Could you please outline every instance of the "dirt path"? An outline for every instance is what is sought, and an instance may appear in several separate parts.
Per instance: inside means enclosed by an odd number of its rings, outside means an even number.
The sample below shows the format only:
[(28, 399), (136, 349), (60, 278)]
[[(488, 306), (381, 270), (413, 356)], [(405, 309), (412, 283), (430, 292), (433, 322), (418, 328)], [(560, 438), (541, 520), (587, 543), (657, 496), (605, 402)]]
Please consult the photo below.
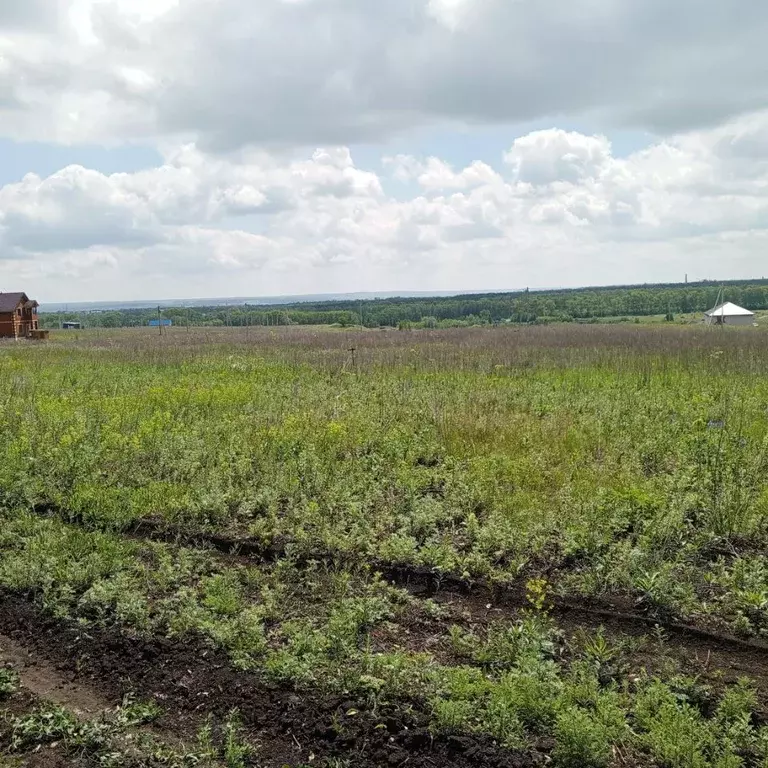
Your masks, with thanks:
[(7, 635), (0, 634), (0, 664), (14, 669), (18, 675), (22, 686), (38, 698), (66, 707), (75, 714), (87, 717), (92, 717), (113, 707), (119, 703), (104, 696), (94, 688), (77, 679), (76, 675), (66, 669), (64, 665), (57, 665), (33, 652)]

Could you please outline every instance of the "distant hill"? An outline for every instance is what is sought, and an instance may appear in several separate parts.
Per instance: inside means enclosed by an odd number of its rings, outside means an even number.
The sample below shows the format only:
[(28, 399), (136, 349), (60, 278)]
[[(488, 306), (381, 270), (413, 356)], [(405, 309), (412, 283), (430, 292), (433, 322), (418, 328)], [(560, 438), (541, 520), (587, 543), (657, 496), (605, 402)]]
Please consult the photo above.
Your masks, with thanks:
[[(176, 308), (241, 306), (247, 305), (256, 306), (289, 306), (301, 304), (346, 301), (358, 302), (379, 299), (400, 298), (448, 297), (458, 295), (457, 291), (404, 291), (400, 292), (370, 292), (247, 297), (234, 297), (178, 299), (118, 301), (72, 302), (57, 302), (44, 303), (40, 308), (40, 313), (81, 312), (139, 309)], [(474, 291), (469, 294), (483, 293), (486, 291)]]

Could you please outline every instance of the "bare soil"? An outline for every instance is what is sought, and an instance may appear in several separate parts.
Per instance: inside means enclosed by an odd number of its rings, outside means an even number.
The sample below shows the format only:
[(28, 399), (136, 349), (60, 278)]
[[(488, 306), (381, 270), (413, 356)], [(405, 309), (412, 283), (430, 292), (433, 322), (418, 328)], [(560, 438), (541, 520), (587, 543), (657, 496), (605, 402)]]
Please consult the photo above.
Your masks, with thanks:
[(19, 675), (21, 685), (36, 697), (65, 707), (75, 714), (90, 717), (112, 708), (117, 703), (105, 697), (94, 687), (84, 683), (64, 665), (54, 663), (18, 643), (11, 637), (0, 634), (0, 665), (10, 667)]
[(232, 668), (227, 658), (194, 638), (183, 641), (128, 636), (113, 629), (88, 630), (44, 616), (22, 596), (0, 592), (0, 631), (21, 647), (74, 676), (80, 684), (95, 689), (103, 700), (118, 701), (129, 691), (143, 698), (153, 698), (165, 709), (159, 727), (189, 738), (199, 727), (209, 712), (221, 718), (237, 707), (251, 739), (262, 746), (258, 763), (268, 768), (305, 764), (321, 758), (341, 757), (362, 768), (396, 765), (450, 768), (479, 765), (489, 768), (519, 768), (543, 763), (544, 755), (505, 750), (491, 739), (476, 735), (458, 734), (435, 737), (429, 732), (426, 714), (390, 706), (374, 712), (366, 710), (364, 703), (321, 695), (316, 692), (288, 690)]
[[(0, 597), (0, 611), (9, 600), (14, 607), (7, 618), (0, 616), (0, 631), (10, 635), (24, 648), (35, 647), (66, 669), (92, 680), (100, 695), (120, 695), (131, 686), (144, 696), (154, 696), (169, 712), (161, 726), (188, 736), (207, 712), (222, 714), (237, 706), (257, 740), (264, 745), (263, 765), (289, 765), (308, 761), (310, 756), (350, 758), (356, 766), (395, 764), (407, 760), (409, 766), (468, 765), (496, 766), (536, 764), (545, 758), (539, 753), (521, 755), (501, 749), (488, 738), (462, 735), (432, 739), (425, 714), (390, 710), (373, 714), (358, 702), (320, 697), (316, 693), (285, 690), (232, 669), (227, 658), (194, 639), (186, 642), (129, 638), (110, 629), (83, 637), (81, 631), (63, 633), (68, 642), (56, 645), (52, 640), (61, 627), (36, 615), (34, 627), (43, 622), (44, 633), (24, 631), (13, 618), (31, 610), (26, 602), (14, 596)], [(600, 628), (618, 644), (631, 637), (642, 641), (630, 662), (633, 670), (663, 673), (663, 660), (673, 657), (685, 671), (705, 681), (716, 691), (746, 675), (756, 682), (759, 698), (758, 720), (768, 723), (768, 644), (755, 639), (735, 637), (712, 627), (687, 625), (642, 609), (629, 597), (615, 596), (610, 599), (552, 598), (548, 610), (567, 638), (582, 630), (593, 632)], [(518, 619), (529, 607), (523, 583), (501, 586), (458, 578), (423, 567), (383, 562), (361, 564), (327, 552), (305, 558), (369, 568), (419, 598), (431, 598), (445, 609), (442, 616), (431, 621), (418, 612), (402, 617), (398, 624), (374, 630), (373, 646), (382, 650), (398, 647), (431, 653), (439, 662), (456, 662), (447, 643), (447, 626), (455, 623), (481, 632), (493, 622)], [(169, 527), (163, 521), (142, 521), (127, 534), (209, 549), (228, 561), (269, 563), (281, 557), (282, 547), (198, 532), (189, 534)]]
[[(171, 640), (130, 636), (113, 628), (87, 629), (43, 615), (25, 596), (0, 592), (0, 659), (19, 670), (24, 686), (36, 694), (88, 714), (115, 706), (128, 691), (141, 698), (156, 700), (165, 711), (156, 727), (164, 736), (190, 741), (209, 713), (223, 719), (235, 707), (241, 712), (249, 741), (260, 745), (259, 764), (268, 767), (296, 766), (325, 758), (342, 758), (362, 767), (387, 765), (504, 768), (545, 764), (547, 745), (539, 744), (540, 752), (518, 753), (501, 748), (490, 738), (459, 733), (435, 738), (428, 729), (428, 717), (416, 707), (407, 711), (390, 705), (374, 713), (362, 702), (321, 695), (316, 691), (291, 690), (234, 669), (226, 656), (195, 638)], [(685, 670), (709, 683), (715, 691), (745, 675), (757, 682), (760, 704), (757, 720), (768, 723), (768, 653), (760, 646), (682, 626), (661, 633), (653, 632), (648, 617), (625, 612), (628, 606), (599, 607), (562, 603), (552, 606), (558, 625), (566, 636), (603, 627), (609, 637), (621, 643), (626, 637), (643, 639), (630, 661), (634, 670), (661, 671), (662, 657), (676, 659)], [(435, 575), (419, 569), (398, 568), (393, 579), (419, 596), (429, 596), (443, 608), (442, 617), (426, 621), (421, 614), (373, 638), (384, 646), (400, 645), (415, 650), (427, 650), (450, 664), (451, 650), (444, 645), (447, 623), (459, 623), (481, 632), (495, 621), (516, 619), (528, 607), (524, 595), (512, 590), (495, 590), (435, 580)], [(42, 768), (67, 764), (55, 749), (34, 756)]]

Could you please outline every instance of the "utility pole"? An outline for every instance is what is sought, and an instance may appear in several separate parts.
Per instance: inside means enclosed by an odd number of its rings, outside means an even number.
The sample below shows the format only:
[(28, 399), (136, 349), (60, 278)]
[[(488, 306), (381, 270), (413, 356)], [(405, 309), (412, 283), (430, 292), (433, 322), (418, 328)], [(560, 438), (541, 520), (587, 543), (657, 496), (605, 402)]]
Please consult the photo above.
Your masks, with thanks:
[(158, 322), (159, 332), (160, 336), (162, 336), (163, 330), (162, 319), (161, 308), (159, 304), (157, 309), (158, 313)]

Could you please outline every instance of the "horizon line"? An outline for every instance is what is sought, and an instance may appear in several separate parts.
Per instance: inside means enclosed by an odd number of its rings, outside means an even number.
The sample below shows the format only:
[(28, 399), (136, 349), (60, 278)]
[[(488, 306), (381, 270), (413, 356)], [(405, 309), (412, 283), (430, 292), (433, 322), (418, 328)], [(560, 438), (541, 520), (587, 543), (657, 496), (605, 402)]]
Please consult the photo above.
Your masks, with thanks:
[(762, 282), (768, 280), (764, 277), (750, 278), (729, 278), (724, 280), (705, 278), (690, 281), (598, 284), (574, 286), (557, 286), (496, 289), (430, 290), (412, 290), (350, 291), (296, 294), (268, 294), (257, 296), (236, 296), (128, 299), (65, 300), (41, 302), (41, 308), (47, 304), (60, 306), (109, 304), (122, 305), (126, 308), (145, 308), (137, 305), (158, 305), (162, 307), (163, 303), (186, 303), (197, 307), (208, 306), (203, 302), (212, 302), (226, 306), (225, 302), (231, 302), (230, 306), (239, 306), (255, 300), (275, 300), (284, 299), (293, 301), (274, 301), (270, 303), (287, 305), (306, 303), (319, 303), (359, 299), (365, 301), (364, 297), (391, 299), (398, 298), (448, 298), (469, 295), (501, 295), (519, 293), (546, 293), (558, 291), (578, 291), (683, 286), (692, 286)]

